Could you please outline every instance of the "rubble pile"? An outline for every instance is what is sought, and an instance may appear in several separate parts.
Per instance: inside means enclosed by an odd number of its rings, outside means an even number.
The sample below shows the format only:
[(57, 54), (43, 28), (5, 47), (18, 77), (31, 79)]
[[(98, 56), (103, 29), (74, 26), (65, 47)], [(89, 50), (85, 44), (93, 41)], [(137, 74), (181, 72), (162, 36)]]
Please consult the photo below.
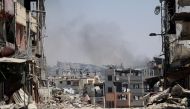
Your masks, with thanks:
[(68, 94), (65, 94), (61, 92), (56, 93), (53, 97), (54, 102), (55, 100), (56, 105), (62, 108), (66, 107), (69, 108), (74, 108), (74, 105), (73, 107), (72, 102), (74, 98), (73, 96), (69, 96)]
[(147, 109), (158, 109), (156, 108), (163, 109), (186, 109), (190, 105), (189, 101), (190, 95), (190, 90), (185, 89), (178, 84), (174, 85), (174, 86), (167, 89), (162, 92), (160, 92), (152, 96), (151, 96), (148, 98)]
[(37, 105), (36, 104), (34, 100), (33, 102), (33, 99), (26, 94), (23, 89), (18, 89), (20, 90), (15, 91), (11, 97), (9, 99), (5, 94), (4, 96), (4, 100), (0, 102), (0, 109), (20, 109), (20, 108), (24, 109), (28, 108), (26, 109), (37, 109)]
[(62, 91), (58, 91), (54, 92), (54, 93), (51, 100), (47, 103), (45, 103), (39, 107), (42, 109), (63, 109), (67, 108), (65, 109), (78, 108), (85, 108), (89, 109), (90, 108), (94, 108), (95, 106), (91, 104), (87, 104), (89, 103), (83, 101), (83, 97), (78, 95), (79, 94), (71, 94), (65, 93)]

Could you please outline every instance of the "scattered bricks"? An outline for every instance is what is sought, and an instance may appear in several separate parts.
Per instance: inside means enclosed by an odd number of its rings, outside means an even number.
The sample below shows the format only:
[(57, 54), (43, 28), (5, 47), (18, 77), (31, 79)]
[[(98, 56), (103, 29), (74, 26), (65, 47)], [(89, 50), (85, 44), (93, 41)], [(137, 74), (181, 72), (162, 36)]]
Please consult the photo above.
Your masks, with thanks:
[[(149, 102), (147, 104), (147, 109), (158, 109), (156, 108), (163, 109), (183, 109), (187, 108), (189, 104), (188, 103), (190, 95), (190, 91), (181, 87), (178, 83), (177, 85), (174, 86), (165, 90), (162, 92), (160, 92), (154, 95), (149, 97)], [(170, 90), (171, 88), (171, 92)]]

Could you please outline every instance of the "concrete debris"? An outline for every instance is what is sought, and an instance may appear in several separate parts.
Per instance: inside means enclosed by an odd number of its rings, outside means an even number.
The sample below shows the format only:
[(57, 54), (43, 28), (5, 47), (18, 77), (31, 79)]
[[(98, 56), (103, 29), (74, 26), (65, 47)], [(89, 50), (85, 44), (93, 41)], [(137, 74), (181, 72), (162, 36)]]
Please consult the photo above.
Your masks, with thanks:
[(37, 104), (36, 106), (35, 102), (30, 103), (28, 106), (25, 106), (25, 104), (21, 103), (13, 104), (15, 103), (8, 104), (0, 105), (0, 109), (37, 109)]
[(28, 105), (28, 109), (37, 109), (37, 106), (35, 102), (34, 101), (32, 102)]
[[(26, 108), (29, 109), (37, 109), (37, 105), (35, 104), (35, 100), (34, 102), (31, 97), (29, 100), (29, 96), (22, 90), (24, 89), (21, 89), (17, 90), (17, 91), (13, 93), (12, 98), (11, 96), (10, 101), (7, 105), (5, 101), (1, 101), (0, 104), (0, 109), (22, 109), (20, 108), (24, 109)], [(8, 100), (7, 96), (4, 96), (6, 101), (7, 98)]]
[[(155, 108), (164, 109), (184, 109), (188, 107), (189, 107), (190, 103), (189, 105), (190, 97), (189, 99), (190, 95), (190, 91), (186, 89), (185, 89), (178, 84), (174, 85), (174, 86), (167, 89), (162, 92), (160, 92), (152, 96), (149, 96), (148, 98), (147, 109), (157, 109)], [(148, 97), (146, 96), (145, 96), (146, 98)], [(148, 95), (150, 95), (149, 93)]]
[(19, 90), (13, 93), (13, 98), (16, 104), (24, 103), (22, 104), (27, 103), (28, 103), (28, 95), (21, 89), (19, 89)]
[[(49, 100), (49, 102), (42, 104), (38, 107), (41, 109), (62, 109), (67, 108), (65, 109), (80, 108), (85, 108), (89, 109), (90, 108), (94, 108), (95, 106), (96, 105), (89, 104), (83, 100), (84, 98), (85, 97), (78, 95), (80, 94), (74, 94), (64, 93), (64, 91), (59, 91), (61, 90), (54, 92), (52, 96), (52, 98), (53, 99)], [(102, 107), (97, 107), (99, 106), (95, 107), (100, 109)]]
[(6, 105), (2, 105), (1, 104), (0, 109), (14, 109), (14, 104), (12, 102), (11, 104)]
[(0, 103), (0, 107), (1, 106), (6, 104), (5, 101), (1, 101)]

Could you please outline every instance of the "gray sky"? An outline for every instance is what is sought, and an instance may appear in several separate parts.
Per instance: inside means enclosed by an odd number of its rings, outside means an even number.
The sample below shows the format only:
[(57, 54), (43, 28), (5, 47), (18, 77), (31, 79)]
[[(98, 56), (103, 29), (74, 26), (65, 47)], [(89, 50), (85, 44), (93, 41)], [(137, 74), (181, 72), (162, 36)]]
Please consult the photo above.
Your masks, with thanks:
[(45, 33), (49, 36), (45, 39), (45, 52), (47, 57), (47, 61), (49, 65), (54, 65), (57, 61), (68, 62), (87, 63), (100, 65), (107, 64), (118, 64), (133, 65), (142, 62), (144, 59), (151, 58), (160, 54), (161, 50), (161, 37), (149, 37), (148, 34), (152, 32), (160, 33), (160, 16), (154, 15), (154, 10), (155, 6), (159, 5), (159, 0), (46, 0), (46, 6), (47, 16), (46, 20), (47, 26), (47, 33)]

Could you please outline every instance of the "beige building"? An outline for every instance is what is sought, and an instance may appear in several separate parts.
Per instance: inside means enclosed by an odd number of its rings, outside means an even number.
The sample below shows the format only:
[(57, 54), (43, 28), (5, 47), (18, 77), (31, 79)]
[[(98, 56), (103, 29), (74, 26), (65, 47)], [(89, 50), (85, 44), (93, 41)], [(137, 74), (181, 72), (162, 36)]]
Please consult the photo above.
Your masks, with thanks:
[(63, 89), (65, 88), (70, 89), (70, 88), (74, 90), (76, 94), (77, 93), (82, 93), (83, 89), (86, 83), (87, 84), (92, 84), (99, 83), (100, 81), (98, 76), (92, 77), (84, 77), (78, 78), (74, 76), (64, 76), (62, 77), (58, 77), (54, 79), (54, 81), (56, 85), (57, 88)]

